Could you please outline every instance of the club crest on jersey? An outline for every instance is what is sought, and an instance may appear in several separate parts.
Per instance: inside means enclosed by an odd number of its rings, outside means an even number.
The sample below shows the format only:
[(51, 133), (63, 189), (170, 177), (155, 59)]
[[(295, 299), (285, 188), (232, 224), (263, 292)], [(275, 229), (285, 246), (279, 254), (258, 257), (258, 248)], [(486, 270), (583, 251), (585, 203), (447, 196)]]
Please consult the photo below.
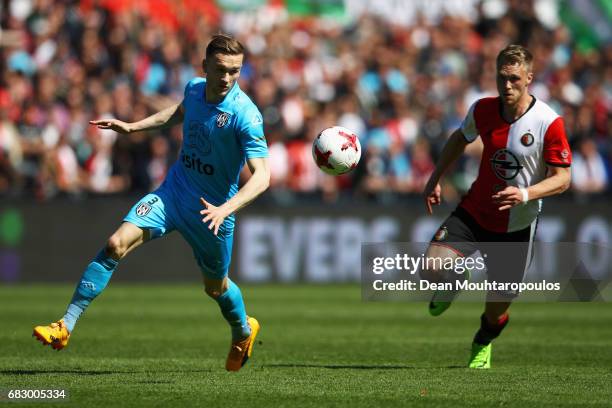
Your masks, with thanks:
[(216, 125), (218, 128), (222, 128), (228, 123), (230, 118), (230, 114), (225, 112), (221, 113), (219, 113), (216, 118)]
[(136, 215), (139, 217), (143, 217), (147, 215), (151, 210), (152, 207), (148, 204), (144, 202), (142, 203), (140, 203), (136, 209)]
[(534, 141), (534, 136), (530, 133), (529, 132), (522, 135), (520, 140), (522, 145), (527, 147), (532, 145)]
[(448, 231), (446, 226), (441, 226), (437, 231), (434, 236), (434, 240), (437, 241), (443, 241), (447, 238), (448, 234)]
[(523, 167), (514, 153), (507, 149), (501, 149), (496, 151), (491, 159), (492, 169), (497, 177), (504, 180), (511, 180), (515, 178)]

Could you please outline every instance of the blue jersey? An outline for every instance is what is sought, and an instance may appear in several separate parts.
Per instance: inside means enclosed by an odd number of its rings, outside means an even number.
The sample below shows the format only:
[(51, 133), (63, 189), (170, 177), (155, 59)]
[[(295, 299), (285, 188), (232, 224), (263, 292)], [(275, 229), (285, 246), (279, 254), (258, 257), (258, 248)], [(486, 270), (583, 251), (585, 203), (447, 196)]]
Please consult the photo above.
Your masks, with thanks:
[[(191, 208), (201, 207), (199, 200), (200, 195), (214, 205), (221, 205), (231, 198), (238, 190), (239, 174), (247, 158), (260, 158), (268, 156), (267, 144), (264, 136), (262, 115), (251, 100), (236, 83), (221, 102), (215, 104), (207, 103), (205, 97), (206, 79), (197, 77), (189, 82), (185, 89), (183, 104), (184, 111), (183, 134), (183, 142), (179, 159), (172, 167), (167, 175), (165, 184), (174, 190), (176, 196), (180, 198), (181, 204)], [(229, 228), (233, 230), (233, 215), (226, 220)]]

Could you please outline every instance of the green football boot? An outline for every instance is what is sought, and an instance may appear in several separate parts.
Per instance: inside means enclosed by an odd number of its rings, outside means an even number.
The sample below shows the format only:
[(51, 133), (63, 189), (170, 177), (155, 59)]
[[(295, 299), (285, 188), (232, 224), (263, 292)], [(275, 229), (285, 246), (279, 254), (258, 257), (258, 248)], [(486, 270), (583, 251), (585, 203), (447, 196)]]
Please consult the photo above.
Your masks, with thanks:
[(472, 348), (470, 360), (468, 364), (468, 368), (481, 369), (487, 369), (491, 368), (491, 356), (492, 344), (490, 343), (487, 345), (483, 345), (476, 343), (472, 343)]

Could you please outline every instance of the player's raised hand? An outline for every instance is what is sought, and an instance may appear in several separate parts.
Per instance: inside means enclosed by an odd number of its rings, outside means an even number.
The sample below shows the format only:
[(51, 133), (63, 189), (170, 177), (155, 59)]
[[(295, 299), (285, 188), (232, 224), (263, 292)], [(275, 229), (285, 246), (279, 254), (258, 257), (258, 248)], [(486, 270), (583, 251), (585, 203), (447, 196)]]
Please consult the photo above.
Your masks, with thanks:
[(523, 203), (523, 195), (520, 189), (514, 186), (507, 186), (507, 187), (493, 195), (492, 199), (494, 203), (499, 205), (498, 210), (501, 211), (507, 210), (515, 206)]
[(430, 180), (427, 184), (424, 190), (423, 195), (428, 213), (430, 216), (433, 212), (432, 207), (434, 205), (439, 205), (441, 202), (441, 187), (439, 183), (434, 183)]
[(200, 197), (201, 204), (206, 208), (202, 210), (201, 209), (200, 214), (205, 216), (202, 220), (203, 223), (211, 222), (208, 226), (209, 230), (214, 229), (214, 234), (217, 235), (220, 227), (223, 223), (225, 218), (229, 215), (224, 207), (222, 206), (217, 207), (207, 202), (204, 198)]
[(121, 121), (117, 119), (103, 119), (101, 120), (93, 120), (89, 121), (89, 124), (97, 126), (100, 129), (109, 129), (115, 131), (119, 133), (126, 134), (131, 132), (131, 130), (128, 123)]

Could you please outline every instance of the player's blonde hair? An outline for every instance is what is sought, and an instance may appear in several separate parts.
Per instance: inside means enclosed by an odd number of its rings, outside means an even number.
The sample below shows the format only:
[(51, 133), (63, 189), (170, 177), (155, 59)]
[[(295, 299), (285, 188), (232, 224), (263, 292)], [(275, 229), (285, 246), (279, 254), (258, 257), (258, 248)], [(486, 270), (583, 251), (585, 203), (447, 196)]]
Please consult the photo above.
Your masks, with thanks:
[(209, 43), (206, 48), (206, 57), (207, 59), (218, 53), (226, 55), (240, 55), (244, 54), (244, 48), (242, 44), (237, 40), (229, 35), (223, 34), (215, 34)]
[(509, 45), (505, 48), (498, 54), (496, 62), (498, 69), (505, 65), (512, 65), (519, 64), (525, 66), (528, 72), (532, 71), (533, 57), (530, 51), (526, 48), (520, 45), (511, 44), (513, 45)]

